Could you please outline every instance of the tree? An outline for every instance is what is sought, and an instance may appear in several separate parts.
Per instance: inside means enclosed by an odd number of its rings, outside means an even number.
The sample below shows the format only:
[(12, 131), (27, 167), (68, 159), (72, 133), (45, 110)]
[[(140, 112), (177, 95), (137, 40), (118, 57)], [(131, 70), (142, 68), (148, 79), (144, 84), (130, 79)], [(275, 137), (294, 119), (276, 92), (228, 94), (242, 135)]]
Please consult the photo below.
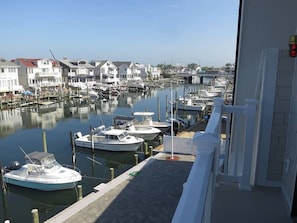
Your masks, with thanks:
[(191, 63), (186, 66), (191, 70), (195, 70), (198, 65), (195, 63)]

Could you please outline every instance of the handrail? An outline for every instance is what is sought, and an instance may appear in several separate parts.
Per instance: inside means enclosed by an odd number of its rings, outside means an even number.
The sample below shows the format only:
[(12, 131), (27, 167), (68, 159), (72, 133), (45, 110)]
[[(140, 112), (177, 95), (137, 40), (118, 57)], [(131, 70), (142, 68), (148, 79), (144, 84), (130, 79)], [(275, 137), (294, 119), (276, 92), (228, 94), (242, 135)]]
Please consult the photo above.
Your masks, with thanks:
[[(214, 184), (219, 175), (221, 180), (229, 181), (229, 176), (220, 170), (221, 131), (222, 113), (227, 113), (227, 117), (231, 118), (231, 114), (236, 114), (245, 115), (245, 124), (243, 134), (244, 139), (243, 151), (244, 151), (242, 175), (238, 177), (237, 183), (239, 183), (240, 189), (249, 190), (250, 186), (252, 154), (252, 147), (254, 139), (254, 133), (255, 119), (257, 100), (251, 99), (246, 100), (247, 104), (243, 106), (238, 106), (224, 105), (223, 100), (219, 98), (214, 99), (214, 107), (206, 128), (204, 132), (196, 132), (193, 138), (193, 142), (197, 148), (197, 157), (193, 165), (186, 183), (184, 185), (184, 189), (176, 210), (172, 220), (173, 223), (184, 222), (211, 222), (211, 206), (214, 189)], [(225, 155), (229, 152), (229, 143), (226, 143), (227, 146)], [(229, 132), (226, 132), (228, 139), (229, 137)], [(230, 124), (229, 120), (227, 120), (227, 124)]]
[(214, 150), (210, 149), (211, 150), (199, 150), (197, 158), (193, 165), (193, 166), (187, 181), (184, 185), (184, 190), (182, 196), (180, 200), (172, 221), (173, 223), (188, 222), (202, 222), (202, 218), (204, 214), (205, 209), (204, 209), (207, 198), (207, 194), (212, 193), (212, 189), (213, 182), (211, 173), (213, 160)]

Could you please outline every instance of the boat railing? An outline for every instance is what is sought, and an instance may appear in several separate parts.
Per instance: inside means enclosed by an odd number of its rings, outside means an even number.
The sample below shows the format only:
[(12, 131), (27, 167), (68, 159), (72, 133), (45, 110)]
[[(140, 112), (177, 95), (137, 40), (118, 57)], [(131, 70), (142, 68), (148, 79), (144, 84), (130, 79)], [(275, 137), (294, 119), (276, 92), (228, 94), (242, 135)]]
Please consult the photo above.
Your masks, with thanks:
[[(252, 150), (255, 122), (257, 100), (251, 99), (246, 99), (246, 105), (240, 106), (225, 105), (222, 98), (214, 98), (214, 104), (213, 111), (211, 115), (206, 128), (204, 132), (196, 132), (193, 138), (193, 144), (196, 148), (194, 152), (197, 158), (194, 162), (186, 183), (184, 185), (183, 191), (173, 218), (172, 222), (211, 222), (211, 209), (215, 185), (218, 180), (228, 182), (237, 182), (240, 189), (246, 190), (250, 189)], [(243, 154), (242, 161), (238, 160), (236, 156), (231, 156), (230, 145), (229, 141), (230, 137), (230, 119), (237, 116), (244, 117), (245, 123), (242, 134), (245, 139), (245, 143), (242, 148)], [(231, 164), (237, 163), (236, 169), (240, 169), (240, 171), (232, 172), (228, 170)], [(222, 115), (227, 114), (227, 120), (222, 120)], [(222, 121), (226, 122), (223, 129), (222, 126)], [(222, 129), (226, 131), (222, 135)], [(233, 148), (234, 151), (239, 148)], [(231, 153), (237, 153), (236, 150)], [(242, 174), (237, 174), (239, 172)]]
[(79, 173), (81, 174), (81, 170), (77, 167), (72, 165), (64, 164), (62, 164), (60, 165), (66, 168), (74, 170)]

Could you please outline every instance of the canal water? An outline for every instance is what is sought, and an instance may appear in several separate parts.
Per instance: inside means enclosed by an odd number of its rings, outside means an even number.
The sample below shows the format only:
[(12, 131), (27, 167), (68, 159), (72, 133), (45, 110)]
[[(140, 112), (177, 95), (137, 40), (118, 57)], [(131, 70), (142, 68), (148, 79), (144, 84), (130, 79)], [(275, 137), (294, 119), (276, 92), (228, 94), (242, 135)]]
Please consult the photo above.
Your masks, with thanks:
[[(35, 151), (43, 151), (43, 133), (46, 137), (47, 151), (54, 154), (58, 162), (61, 164), (73, 165), (72, 158), (72, 151), (70, 141), (70, 134), (80, 131), (84, 134), (89, 132), (90, 127), (95, 127), (103, 124), (107, 126), (113, 124), (113, 117), (117, 115), (126, 115), (130, 116), (132, 112), (141, 111), (151, 111), (155, 112), (154, 119), (164, 121), (170, 116), (170, 103), (171, 91), (173, 96), (182, 96), (184, 92), (184, 85), (174, 86), (172, 92), (170, 87), (158, 89), (152, 89), (145, 93), (124, 93), (117, 97), (111, 98), (107, 100), (83, 100), (79, 99), (70, 101), (66, 101), (44, 106), (21, 108), (0, 111), (0, 165), (5, 166), (12, 161), (16, 160), (23, 163), (25, 155), (22, 150), (28, 153)], [(27, 189), (14, 186), (8, 185), (6, 192), (0, 192), (1, 201), (0, 208), (0, 222), (3, 222), (7, 219), (15, 223), (32, 222), (31, 209), (38, 209), (40, 221), (42, 222), (59, 212), (77, 200), (77, 192), (75, 189), (62, 191), (48, 192)], [(76, 148), (76, 161), (75, 166), (80, 169), (83, 179), (81, 183), (84, 196), (93, 191), (93, 187), (103, 182), (108, 182), (110, 178), (110, 168), (114, 168), (114, 174), (117, 176), (132, 167), (135, 163), (135, 159), (134, 152), (110, 152), (96, 151), (93, 155), (90, 149)], [(178, 117), (182, 118), (188, 123), (194, 123), (197, 119), (197, 113), (178, 113)], [(198, 89), (200, 85), (189, 85), (188, 89)], [(143, 153), (139, 150), (139, 157), (142, 158)]]

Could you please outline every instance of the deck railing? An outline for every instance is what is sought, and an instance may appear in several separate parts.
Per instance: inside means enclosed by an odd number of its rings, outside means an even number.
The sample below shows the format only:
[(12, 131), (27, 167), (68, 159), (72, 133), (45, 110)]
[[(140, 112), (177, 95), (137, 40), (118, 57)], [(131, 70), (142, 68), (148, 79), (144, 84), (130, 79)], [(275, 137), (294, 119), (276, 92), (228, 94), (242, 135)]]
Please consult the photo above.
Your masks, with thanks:
[[(247, 99), (245, 106), (240, 106), (224, 105), (222, 98), (216, 98), (214, 101), (214, 108), (206, 128), (204, 132), (196, 132), (193, 138), (193, 142), (197, 149), (196, 153), (197, 157), (193, 165), (187, 181), (184, 185), (184, 189), (173, 218), (172, 222), (211, 222), (211, 208), (215, 182), (219, 179), (225, 181), (238, 182), (241, 189), (246, 190), (250, 189), (252, 154), (252, 148), (254, 140), (254, 133), (256, 109), (257, 101), (253, 99)], [(241, 166), (237, 160), (232, 160), (233, 157), (237, 158), (239, 156), (232, 156), (230, 149), (230, 120), (239, 114), (244, 116), (244, 123), (242, 135), (244, 142), (242, 150), (243, 152), (242, 162)], [(226, 126), (226, 140), (222, 144), (221, 134), (222, 118), (222, 114), (227, 115)], [(234, 172), (226, 171), (231, 163), (237, 164), (241, 169), (239, 176)], [(232, 153), (237, 153), (236, 149), (232, 148)]]

